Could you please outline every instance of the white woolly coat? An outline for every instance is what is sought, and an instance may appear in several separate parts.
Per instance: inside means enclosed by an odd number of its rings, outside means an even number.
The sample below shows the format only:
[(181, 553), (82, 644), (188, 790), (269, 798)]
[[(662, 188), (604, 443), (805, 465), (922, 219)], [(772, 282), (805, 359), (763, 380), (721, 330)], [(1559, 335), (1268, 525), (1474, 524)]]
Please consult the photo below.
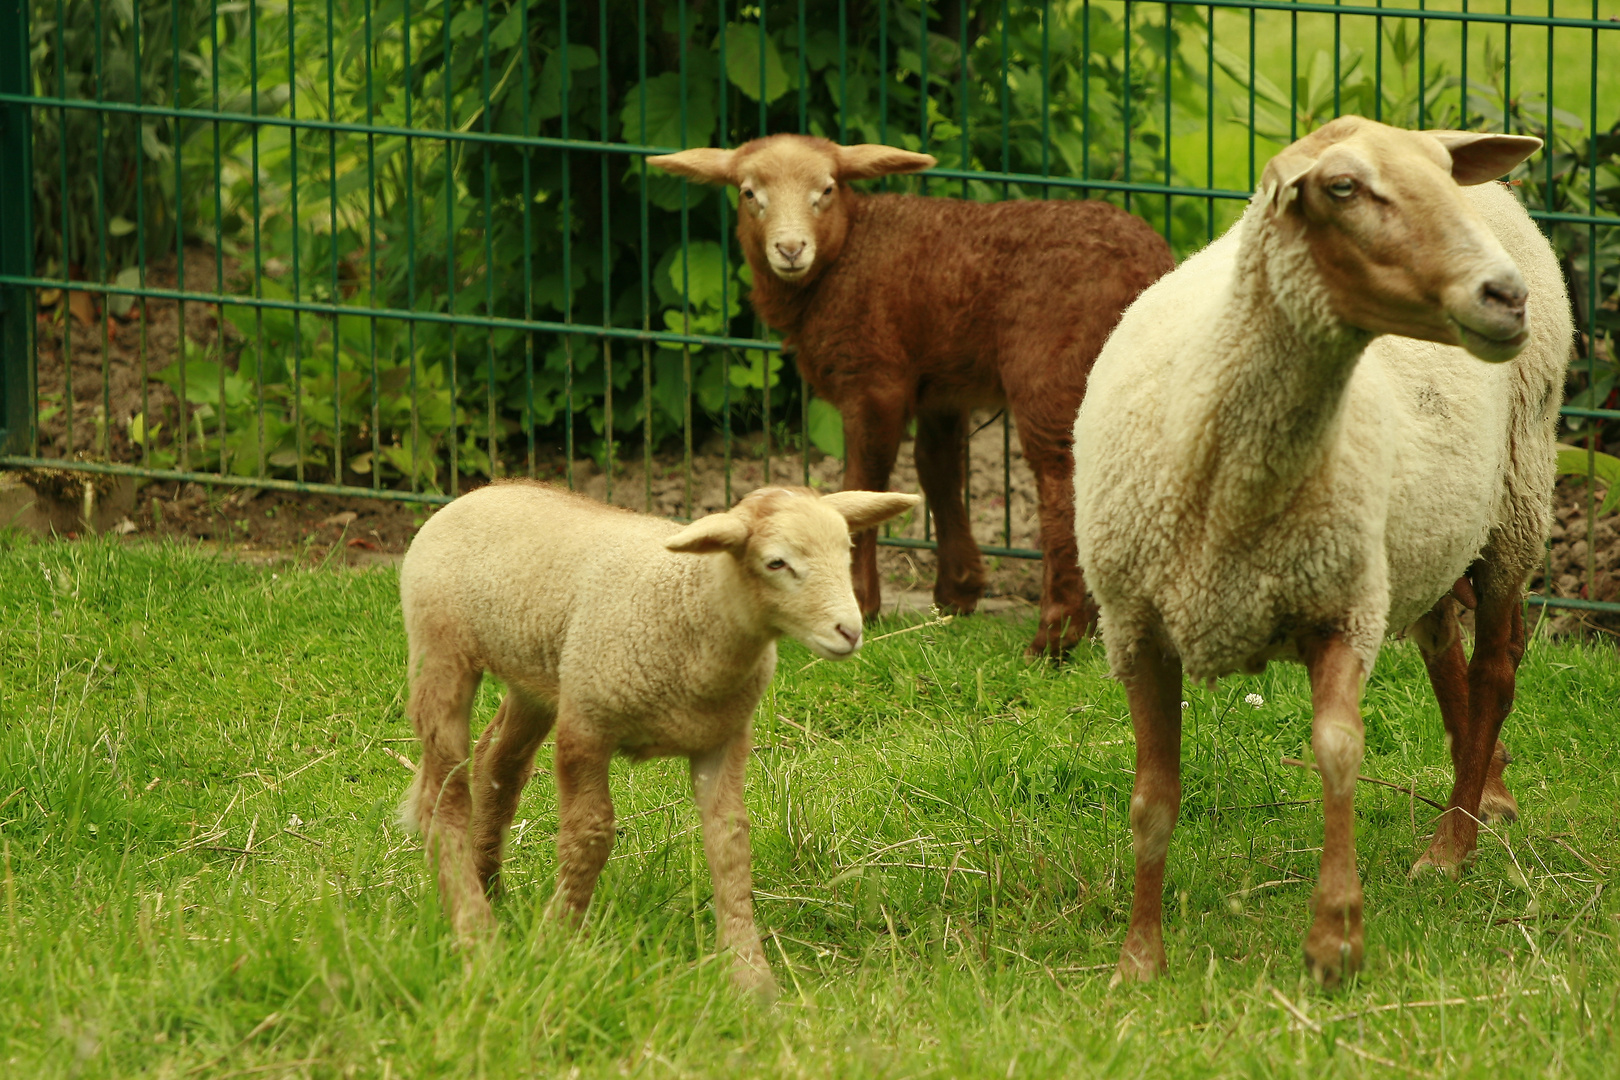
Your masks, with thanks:
[(1270, 658), (1294, 656), (1294, 636), (1312, 629), (1343, 631), (1370, 669), (1385, 634), (1402, 631), (1431, 608), (1485, 549), (1522, 584), (1548, 534), (1556, 419), (1573, 330), (1560, 269), (1548, 243), (1506, 186), (1491, 182), (1461, 189), (1517, 265), (1528, 287), (1529, 342), (1513, 361), (1491, 365), (1456, 347), (1348, 330), (1332, 316), (1308, 250), (1282, 242), (1258, 196), (1234, 228), (1151, 287), (1129, 308), (1096, 362), (1074, 431), (1077, 541), (1082, 568), (1101, 608), (1101, 625), (1116, 674), (1141, 640), (1152, 637), (1179, 654), (1187, 677), (1203, 682), (1234, 671), (1259, 671)]

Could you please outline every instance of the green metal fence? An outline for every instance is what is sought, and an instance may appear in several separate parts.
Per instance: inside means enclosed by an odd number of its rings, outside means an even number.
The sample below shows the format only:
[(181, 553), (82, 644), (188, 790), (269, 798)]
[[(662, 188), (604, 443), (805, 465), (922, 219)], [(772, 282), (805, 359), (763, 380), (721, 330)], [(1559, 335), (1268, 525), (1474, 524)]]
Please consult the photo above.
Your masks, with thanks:
[[(1234, 221), (1266, 160), (1282, 145), (1343, 111), (1404, 125), (1519, 131), (1549, 141), (1513, 180), (1564, 258), (1582, 333), (1565, 421), (1595, 473), (1620, 374), (1620, 64), (1620, 0), (1408, 0), (1383, 6), (1250, 0), (835, 0), (692, 0), (294, 0), (278, 5), (212, 0), (0, 0), (0, 411), (7, 467), (52, 466), (153, 478), (442, 502), (489, 476), (521, 473), (595, 484), (603, 498), (685, 516), (731, 501), (733, 480), (804, 478), (841, 447), (836, 414), (810, 396), (744, 303), (747, 270), (732, 238), (734, 199), (648, 170), (647, 155), (791, 130), (927, 150), (941, 167), (884, 187), (971, 198), (1110, 198), (1150, 220), (1185, 255)], [(990, 554), (1038, 555), (1015, 538), (1009, 477), (1013, 432), (1000, 420), (1001, 534)], [(1590, 557), (1583, 594), (1545, 602), (1602, 610)], [(697, 488), (711, 458), (724, 482), (709, 497)], [(675, 479), (658, 475), (673, 447), (682, 461)]]

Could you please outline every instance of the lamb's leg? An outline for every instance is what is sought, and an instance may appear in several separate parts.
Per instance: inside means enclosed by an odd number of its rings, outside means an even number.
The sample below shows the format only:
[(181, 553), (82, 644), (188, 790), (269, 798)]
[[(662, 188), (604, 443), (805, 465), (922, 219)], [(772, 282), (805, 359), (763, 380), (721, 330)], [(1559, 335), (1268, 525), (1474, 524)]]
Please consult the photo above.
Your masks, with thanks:
[(1507, 585), (1519, 579), (1493, 572), (1486, 564), (1476, 564), (1473, 572), (1479, 596), (1475, 622), (1475, 647), (1467, 667), (1465, 723), (1453, 731), (1449, 729), (1455, 784), (1431, 844), (1413, 868), (1413, 874), (1431, 866), (1455, 874), (1471, 858), (1478, 844), (1478, 818), (1486, 807), (1484, 796), (1490, 791), (1493, 813), (1517, 819), (1517, 806), (1501, 781), (1501, 772), (1509, 757), (1498, 737), (1513, 702), (1517, 668), (1525, 649), (1525, 634), (1517, 586)]
[(487, 896), (497, 895), (500, 886), (499, 875), (506, 835), (523, 790), (533, 771), (535, 754), (549, 732), (557, 715), (553, 704), (532, 700), (509, 688), (497, 714), (481, 736), (475, 754), (475, 797), (472, 821), (472, 844), (474, 864)]
[(548, 910), (553, 918), (577, 924), (582, 919), (614, 840), (614, 813), (609, 786), (609, 766), (613, 747), (597, 737), (565, 701), (560, 702), (555, 749), (555, 766), (559, 811), (557, 842), (559, 871), (557, 887)]
[(1332, 988), (1361, 967), (1363, 953), (1362, 890), (1355, 863), (1354, 828), (1354, 792), (1364, 752), (1364, 730), (1358, 704), (1366, 672), (1360, 655), (1338, 635), (1302, 640), (1301, 652), (1311, 679), (1313, 712), (1312, 747), (1323, 782), (1324, 836), (1320, 875), (1313, 899), (1314, 918), (1304, 944), (1307, 969), (1320, 984)]
[(701, 814), (704, 846), (713, 884), (719, 947), (732, 952), (732, 977), (740, 987), (768, 998), (774, 997), (777, 989), (755, 926), (751, 892), (750, 824), (743, 799), (743, 785), (751, 741), (746, 729), (730, 743), (710, 753), (691, 758), (692, 789)]
[(1126, 981), (1150, 981), (1167, 969), (1162, 932), (1162, 894), (1168, 845), (1175, 825), (1181, 795), (1180, 768), (1181, 713), (1179, 707), (1182, 678), (1180, 658), (1168, 655), (1154, 642), (1141, 642), (1124, 678), (1136, 740), (1136, 771), (1130, 808), (1135, 864), (1135, 874), (1130, 925), (1111, 986)]
[(950, 410), (918, 414), (915, 450), (918, 475), (932, 515), (937, 537), (937, 571), (934, 598), (941, 611), (970, 615), (975, 610), (984, 590), (985, 572), (963, 498), (968, 416), (962, 411)]
[[(1072, 447), (1066, 429), (1053, 435), (1026, 418), (1026, 411), (1015, 402), (1014, 415), (1018, 425), (1023, 453), (1034, 472), (1038, 491), (1044, 578), (1038, 631), (1027, 652), (1031, 656), (1063, 657), (1096, 623), (1099, 611), (1088, 595), (1078, 563), (1074, 528)], [(1068, 412), (1071, 422), (1074, 410)]]
[[(843, 486), (845, 490), (886, 491), (905, 427), (903, 402), (889, 402), (873, 396), (841, 411), (844, 426), (846, 462)], [(853, 539), (852, 564), (852, 583), (863, 618), (872, 618), (880, 612), (882, 599), (876, 552), (877, 530), (871, 529), (856, 534)]]
[(415, 656), (407, 712), (423, 748), (418, 773), (402, 809), (405, 819), (421, 830), (430, 861), (436, 856), (441, 900), (460, 940), (468, 943), (494, 927), (494, 918), (475, 869), (467, 834), (470, 812), (468, 773), (469, 725), (472, 703), (482, 672), (459, 657), (441, 657), (425, 650)]

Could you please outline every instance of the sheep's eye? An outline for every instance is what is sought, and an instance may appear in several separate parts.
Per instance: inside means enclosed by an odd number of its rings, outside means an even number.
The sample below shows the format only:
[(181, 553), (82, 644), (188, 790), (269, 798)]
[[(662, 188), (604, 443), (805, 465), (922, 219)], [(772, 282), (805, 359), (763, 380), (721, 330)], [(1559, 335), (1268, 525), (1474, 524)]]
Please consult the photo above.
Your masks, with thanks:
[(1353, 195), (1357, 187), (1356, 181), (1349, 177), (1337, 177), (1326, 185), (1327, 191), (1336, 198), (1345, 199)]
[(781, 558), (773, 558), (765, 563), (767, 569), (775, 571), (785, 569), (787, 565), (786, 561)]
[(750, 189), (744, 188), (742, 192), (743, 197), (752, 202), (755, 198), (755, 193)]
[(822, 191), (822, 196), (825, 197), (830, 196), (834, 190), (834, 184), (830, 184)]

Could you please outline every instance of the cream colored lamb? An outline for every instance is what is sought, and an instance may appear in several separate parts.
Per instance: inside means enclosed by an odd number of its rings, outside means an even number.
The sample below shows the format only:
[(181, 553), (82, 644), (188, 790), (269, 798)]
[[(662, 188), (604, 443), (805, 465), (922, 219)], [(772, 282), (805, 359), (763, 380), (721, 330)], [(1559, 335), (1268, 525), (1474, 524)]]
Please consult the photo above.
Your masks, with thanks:
[[(612, 755), (688, 757), (714, 887), (719, 946), (732, 951), (735, 980), (768, 996), (775, 986), (752, 919), (748, 819), (741, 796), (754, 711), (775, 670), (777, 638), (790, 635), (827, 660), (851, 657), (861, 645), (861, 618), (850, 576), (851, 536), (917, 504), (917, 496), (854, 490), (822, 497), (809, 489), (765, 488), (747, 495), (733, 509), (684, 525), (616, 509), (540, 483), (492, 484), (450, 503), (422, 526), (401, 567), (401, 595), (409, 648), (409, 715), (422, 744), (422, 760), (402, 808), (403, 818), (425, 833), (430, 856), (436, 849), (441, 896), (458, 935), (471, 940), (494, 925), (487, 894), (497, 887), (504, 837), (540, 745), (555, 726), (559, 878), (550, 913), (577, 920), (588, 903), (615, 836), (607, 769)], [(506, 697), (469, 760), (469, 718), (475, 692), (486, 670), (506, 684)]]
[[(1493, 182), (1541, 145), (1535, 138), (1455, 132), (1410, 132), (1347, 116), (1290, 145), (1271, 162), (1243, 218), (1220, 239), (1149, 289), (1127, 312), (1099, 358), (1075, 425), (1076, 509), (1080, 562), (1097, 599), (1112, 669), (1126, 684), (1138, 745), (1131, 817), (1136, 857), (1135, 901), (1116, 979), (1150, 979), (1165, 968), (1160, 905), (1166, 849), (1179, 806), (1180, 682), (1261, 670), (1270, 659), (1302, 660), (1312, 680), (1314, 750), (1324, 783), (1325, 841), (1305, 959), (1318, 980), (1333, 985), (1361, 964), (1363, 897), (1354, 862), (1352, 794), (1363, 751), (1360, 693), (1386, 635), (1415, 628), (1450, 737), (1455, 777), (1449, 808), (1420, 864), (1455, 871), (1475, 848), (1479, 812), (1517, 812), (1500, 780), (1499, 730), (1512, 702), (1515, 671), (1522, 652), (1521, 589), (1548, 532), (1556, 418), (1573, 329), (1564, 284), (1550, 247), (1507, 187)], [(1466, 662), (1456, 620), (1458, 602), (1478, 607), (1476, 649)]]

